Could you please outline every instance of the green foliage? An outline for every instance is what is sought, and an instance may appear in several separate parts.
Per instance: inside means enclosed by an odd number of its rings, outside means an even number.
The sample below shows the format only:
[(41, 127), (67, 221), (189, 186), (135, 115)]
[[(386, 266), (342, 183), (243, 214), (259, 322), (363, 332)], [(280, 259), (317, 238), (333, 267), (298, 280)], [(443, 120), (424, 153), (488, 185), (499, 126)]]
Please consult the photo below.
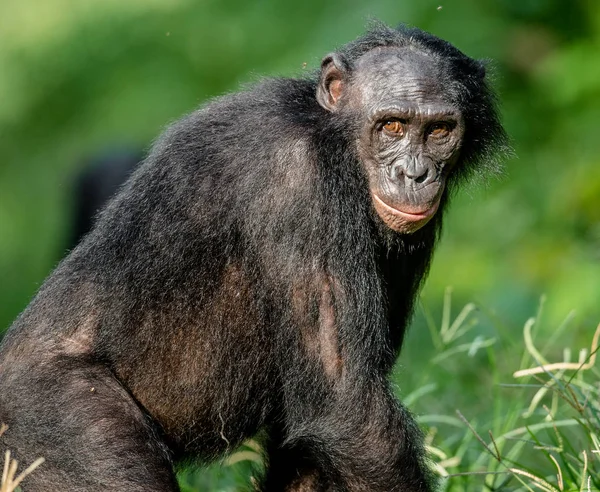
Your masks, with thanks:
[[(572, 490), (591, 491), (600, 490), (600, 405), (600, 372), (595, 365), (600, 335), (600, 325), (576, 357), (564, 342), (567, 331), (573, 327), (574, 313), (570, 313), (560, 326), (546, 326), (543, 314), (543, 300), (536, 316), (525, 322), (522, 339), (517, 338), (516, 330), (507, 330), (497, 325), (489, 314), (470, 303), (451, 321), (450, 291), (447, 291), (441, 322), (436, 324), (430, 314), (424, 309), (424, 318), (430, 326), (435, 349), (422, 378), (404, 400), (414, 408), (426, 412), (419, 420), (429, 428), (428, 443), (438, 471), (444, 477), (442, 489), (449, 492), (459, 492), (475, 490), (514, 491), (542, 490), (552, 492)], [(457, 387), (448, 383), (448, 373), (462, 381)], [(464, 384), (466, 378), (479, 378), (479, 384)], [(455, 391), (466, 393), (465, 403), (455, 395)], [(426, 413), (437, 407), (439, 414)], [(487, 323), (492, 327), (492, 335), (488, 334)], [(522, 348), (508, 350), (510, 346)], [(400, 373), (398, 379), (405, 380)]]

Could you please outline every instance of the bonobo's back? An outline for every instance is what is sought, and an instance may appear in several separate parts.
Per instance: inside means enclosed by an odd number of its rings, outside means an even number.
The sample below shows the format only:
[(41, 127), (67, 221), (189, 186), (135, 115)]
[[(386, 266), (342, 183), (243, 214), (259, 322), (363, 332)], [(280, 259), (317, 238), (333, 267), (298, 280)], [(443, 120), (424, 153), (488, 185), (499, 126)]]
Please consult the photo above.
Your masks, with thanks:
[(262, 201), (273, 200), (268, 196), (278, 180), (286, 179), (292, 165), (297, 173), (312, 174), (316, 163), (306, 159), (318, 107), (314, 98), (314, 82), (310, 80), (274, 80), (265, 81), (247, 91), (221, 97), (169, 127), (153, 148), (146, 160), (101, 213), (94, 228), (47, 279), (32, 302), (8, 332), (4, 345), (26, 326), (37, 335), (59, 333), (67, 336), (82, 325), (89, 311), (98, 313), (99, 304), (110, 305), (111, 316), (118, 310), (120, 319), (100, 324), (99, 329), (118, 329), (129, 312), (171, 302), (178, 296), (197, 298), (214, 287), (212, 283), (227, 262), (243, 254), (252, 238), (263, 233)]

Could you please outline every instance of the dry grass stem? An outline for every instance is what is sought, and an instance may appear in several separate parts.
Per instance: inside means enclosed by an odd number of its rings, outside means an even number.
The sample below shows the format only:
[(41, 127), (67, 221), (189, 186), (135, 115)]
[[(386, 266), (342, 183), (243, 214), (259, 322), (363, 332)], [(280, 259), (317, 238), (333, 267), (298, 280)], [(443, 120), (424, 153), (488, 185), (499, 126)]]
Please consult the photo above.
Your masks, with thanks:
[[(35, 461), (21, 473), (15, 477), (16, 473), (17, 473), (18, 463), (16, 459), (11, 459), (11, 455), (10, 450), (6, 450), (2, 476), (0, 484), (0, 492), (14, 492), (23, 480), (39, 466), (45, 461), (44, 458), (39, 458)], [(2, 435), (8, 428), (4, 423), (0, 427), (0, 435)]]
[[(600, 334), (600, 324), (599, 324), (594, 334), (592, 341), (589, 360), (587, 362), (583, 361), (575, 363), (569, 362), (564, 362), (547, 364), (543, 364), (533, 368), (516, 371), (512, 376), (516, 378), (538, 374), (546, 373), (559, 370), (585, 370), (590, 369), (594, 366), (596, 359)], [(530, 339), (528, 344), (527, 331), (525, 331), (527, 348), (534, 347)], [(534, 348), (529, 352), (534, 354), (538, 352)]]

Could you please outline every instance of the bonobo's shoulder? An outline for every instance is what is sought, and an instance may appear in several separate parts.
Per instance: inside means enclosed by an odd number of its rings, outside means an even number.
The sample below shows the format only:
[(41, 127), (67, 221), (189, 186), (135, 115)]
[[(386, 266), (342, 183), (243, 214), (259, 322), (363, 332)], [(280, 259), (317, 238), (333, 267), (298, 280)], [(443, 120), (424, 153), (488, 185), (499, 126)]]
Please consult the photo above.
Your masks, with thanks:
[(264, 78), (257, 82), (242, 86), (240, 90), (215, 98), (202, 107), (199, 111), (227, 108), (231, 107), (236, 111), (264, 111), (277, 112), (291, 107), (311, 109), (317, 106), (316, 95), (316, 80), (309, 78)]
[(197, 111), (198, 118), (208, 117), (212, 121), (231, 121), (240, 122), (249, 121), (253, 124), (257, 121), (262, 121), (264, 125), (268, 121), (292, 119), (297, 116), (308, 116), (321, 111), (316, 98), (316, 82), (310, 79), (274, 78), (268, 78), (251, 85), (246, 85), (239, 91), (214, 99)]
[(256, 136), (266, 132), (271, 132), (274, 127), (279, 127), (283, 124), (310, 124), (323, 113), (316, 99), (316, 82), (308, 78), (268, 78), (254, 84), (245, 86), (239, 91), (213, 98), (194, 111), (172, 124), (166, 131), (163, 137), (169, 139), (206, 138), (219, 140), (232, 134), (237, 134), (239, 138), (244, 134)]

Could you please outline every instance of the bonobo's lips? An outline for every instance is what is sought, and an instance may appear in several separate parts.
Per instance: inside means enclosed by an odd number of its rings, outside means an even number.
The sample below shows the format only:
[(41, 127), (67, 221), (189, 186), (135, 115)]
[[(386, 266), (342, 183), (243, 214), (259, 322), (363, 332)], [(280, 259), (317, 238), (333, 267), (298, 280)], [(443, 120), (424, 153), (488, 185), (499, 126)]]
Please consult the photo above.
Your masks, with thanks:
[(438, 209), (439, 203), (439, 199), (429, 208), (423, 211), (417, 211), (413, 209), (409, 210), (400, 210), (387, 204), (373, 192), (374, 203), (376, 211), (389, 228), (401, 233), (410, 233), (414, 232), (423, 226), (431, 219)]

